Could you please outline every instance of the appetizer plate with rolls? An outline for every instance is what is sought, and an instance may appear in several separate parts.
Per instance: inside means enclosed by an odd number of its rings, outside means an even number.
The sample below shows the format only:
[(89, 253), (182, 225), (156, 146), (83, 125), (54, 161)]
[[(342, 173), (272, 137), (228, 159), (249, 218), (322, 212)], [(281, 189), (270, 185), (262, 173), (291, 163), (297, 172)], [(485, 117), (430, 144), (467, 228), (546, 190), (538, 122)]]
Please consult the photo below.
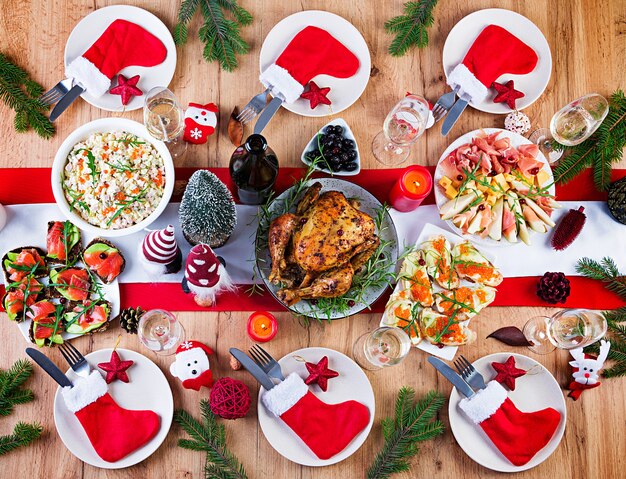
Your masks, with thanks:
[(545, 234), (555, 226), (552, 216), (553, 210), (562, 207), (555, 200), (555, 189), (552, 171), (548, 162), (537, 146), (519, 134), (496, 128), (487, 128), (470, 132), (460, 137), (446, 149), (440, 159), (435, 172), (435, 197), (441, 219), (447, 222), (452, 230), (463, 237), (471, 238), (474, 243), (490, 246), (509, 245), (520, 241), (530, 245), (534, 233)]
[(397, 284), (386, 305), (381, 322), (381, 326), (394, 326), (402, 328), (409, 336), (413, 345), (429, 353), (449, 360), (453, 359), (459, 346), (474, 342), (477, 334), (469, 328), (470, 321), (495, 300), (498, 285), (503, 281), (502, 275), (494, 265), (494, 257), (483, 252), (470, 241), (448, 231), (428, 223), (424, 227), (414, 247), (407, 251), (402, 259)]

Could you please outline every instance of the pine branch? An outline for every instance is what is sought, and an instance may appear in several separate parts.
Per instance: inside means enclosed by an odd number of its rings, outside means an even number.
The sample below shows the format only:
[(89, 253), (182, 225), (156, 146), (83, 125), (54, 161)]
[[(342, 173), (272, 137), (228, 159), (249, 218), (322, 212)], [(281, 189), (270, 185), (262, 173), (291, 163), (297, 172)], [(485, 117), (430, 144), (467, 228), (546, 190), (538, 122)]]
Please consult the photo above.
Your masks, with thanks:
[[(198, 32), (199, 39), (204, 43), (203, 56), (207, 62), (217, 61), (227, 71), (233, 71), (238, 65), (236, 55), (249, 53), (249, 45), (241, 36), (240, 27), (249, 25), (253, 19), (252, 15), (245, 9), (238, 4), (236, 0), (182, 0), (178, 15), (178, 21), (173, 30), (173, 36), (176, 44), (181, 45), (187, 42), (188, 34), (187, 25), (199, 8), (203, 16), (204, 21)], [(234, 21), (225, 17), (225, 12), (231, 13)]]
[(12, 435), (0, 436), (0, 455), (3, 455), (19, 447), (26, 446), (41, 436), (43, 429), (38, 423), (30, 424), (22, 422), (18, 422), (15, 426)]
[(387, 21), (384, 26), (387, 33), (396, 35), (388, 49), (389, 53), (393, 56), (401, 56), (407, 53), (409, 49), (415, 46), (422, 48), (428, 44), (428, 28), (434, 23), (433, 10), (439, 0), (419, 0), (406, 2), (403, 9), (403, 15), (394, 17)]
[(611, 182), (611, 169), (613, 164), (621, 160), (623, 150), (626, 145), (626, 96), (622, 90), (618, 90), (611, 95), (609, 103), (609, 112), (597, 131), (588, 139), (578, 145), (571, 147), (560, 145), (556, 148), (564, 150), (566, 154), (561, 160), (558, 166), (553, 170), (555, 181), (559, 183), (566, 183), (570, 181), (588, 167), (593, 165), (594, 183), (598, 190), (603, 191), (607, 189)]
[(211, 410), (208, 400), (201, 400), (200, 405), (203, 419), (201, 423), (184, 410), (176, 410), (174, 416), (174, 421), (186, 431), (192, 439), (179, 439), (178, 443), (179, 447), (196, 451), (206, 451), (206, 458), (205, 477), (219, 479), (248, 479), (242, 466), (237, 459), (227, 448), (225, 438), (225, 429), (223, 424), (219, 424)]
[(579, 260), (576, 266), (576, 272), (586, 277), (606, 283), (605, 288), (613, 292), (626, 300), (626, 276), (621, 275), (618, 268), (613, 259), (609, 257), (605, 257), (599, 262), (586, 257)]
[(385, 443), (367, 471), (367, 479), (386, 479), (392, 474), (409, 471), (410, 467), (409, 460), (419, 452), (418, 442), (435, 438), (443, 432), (444, 426), (439, 420), (433, 420), (445, 403), (445, 397), (435, 391), (431, 391), (421, 400), (414, 404), (414, 390), (408, 387), (402, 387), (399, 391), (395, 406), (395, 419), (387, 418), (383, 420), (383, 427)]
[(33, 394), (31, 390), (27, 389), (21, 389), (21, 387), (32, 374), (32, 364), (26, 360), (21, 359), (17, 361), (6, 371), (0, 370), (0, 416), (7, 416), (12, 412), (15, 405), (22, 404), (33, 399)]

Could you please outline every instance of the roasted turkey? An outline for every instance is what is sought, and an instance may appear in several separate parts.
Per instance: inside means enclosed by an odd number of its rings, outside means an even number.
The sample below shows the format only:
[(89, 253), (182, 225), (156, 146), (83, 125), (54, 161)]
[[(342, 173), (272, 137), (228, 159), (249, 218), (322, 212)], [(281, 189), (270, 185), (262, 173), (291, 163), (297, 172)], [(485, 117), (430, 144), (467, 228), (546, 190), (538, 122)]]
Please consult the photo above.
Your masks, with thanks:
[(277, 295), (286, 305), (292, 305), (303, 299), (326, 298), (342, 296), (350, 289), (355, 272), (366, 263), (381, 243), (375, 232), (375, 222), (370, 216), (359, 210), (358, 202), (348, 200), (340, 191), (328, 191), (320, 193), (322, 187), (321, 183), (315, 183), (305, 193), (298, 205), (295, 213), (289, 213), (279, 216), (271, 222), (269, 230), (269, 248), (272, 264), (269, 280), (275, 284), (280, 284), (284, 287), (278, 291)]

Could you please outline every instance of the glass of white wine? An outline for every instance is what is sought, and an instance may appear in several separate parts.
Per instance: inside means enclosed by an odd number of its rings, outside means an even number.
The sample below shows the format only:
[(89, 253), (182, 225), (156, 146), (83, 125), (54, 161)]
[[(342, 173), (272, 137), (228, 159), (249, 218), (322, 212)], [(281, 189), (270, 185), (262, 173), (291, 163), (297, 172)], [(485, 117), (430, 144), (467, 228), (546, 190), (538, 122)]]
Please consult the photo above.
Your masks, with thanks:
[(141, 343), (149, 349), (159, 355), (170, 355), (175, 353), (176, 349), (185, 339), (185, 332), (183, 326), (171, 312), (158, 309), (145, 312), (140, 318), (137, 333)]
[(531, 318), (524, 327), (523, 332), (526, 338), (531, 344), (528, 348), (532, 351), (539, 354), (548, 354), (557, 348), (566, 350), (589, 346), (603, 337), (607, 330), (607, 322), (603, 315), (593, 311), (582, 309), (564, 309), (550, 317), (542, 316)]
[(567, 105), (557, 112), (552, 118), (550, 125), (550, 130), (555, 140), (559, 143), (568, 146), (574, 146), (580, 144), (591, 136), (598, 128), (606, 117), (609, 111), (609, 105), (607, 100), (602, 96), (596, 93), (592, 93), (577, 99)]
[(396, 365), (403, 361), (410, 351), (411, 346), (411, 342), (409, 337), (404, 330), (396, 327), (389, 327), (385, 326), (364, 334), (358, 338), (353, 347), (353, 356), (355, 361), (364, 369), (371, 370), (375, 370)]
[(377, 160), (386, 165), (395, 166), (407, 161), (411, 146), (424, 132), (428, 120), (429, 110), (428, 102), (420, 95), (409, 94), (396, 104), (384, 121), (383, 130), (374, 139), (372, 145), (372, 151)]
[(164, 87), (155, 87), (146, 94), (144, 108), (144, 123), (149, 132), (153, 137), (166, 143), (171, 154), (174, 159), (182, 158), (186, 151), (187, 145), (183, 138), (184, 126), (184, 113), (175, 96), (170, 90)]

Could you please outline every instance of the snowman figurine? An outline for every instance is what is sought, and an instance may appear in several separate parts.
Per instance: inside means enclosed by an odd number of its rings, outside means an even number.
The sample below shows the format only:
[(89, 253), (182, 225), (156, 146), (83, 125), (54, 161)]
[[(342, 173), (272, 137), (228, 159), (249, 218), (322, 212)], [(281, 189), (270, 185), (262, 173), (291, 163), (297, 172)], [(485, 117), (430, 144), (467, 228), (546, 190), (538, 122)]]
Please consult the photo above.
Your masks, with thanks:
[(185, 123), (184, 135), (183, 137), (185, 141), (195, 144), (203, 144), (207, 142), (208, 137), (214, 133), (217, 122), (217, 118), (218, 106), (212, 102), (204, 105), (194, 103), (190, 103), (185, 113), (184, 123)]
[(182, 382), (184, 388), (199, 391), (203, 386), (209, 388), (213, 385), (213, 379), (210, 367), (208, 355), (213, 354), (212, 349), (200, 342), (193, 340), (189, 340), (180, 344), (176, 351), (176, 361), (170, 365), (170, 371), (173, 376), (179, 378)]

